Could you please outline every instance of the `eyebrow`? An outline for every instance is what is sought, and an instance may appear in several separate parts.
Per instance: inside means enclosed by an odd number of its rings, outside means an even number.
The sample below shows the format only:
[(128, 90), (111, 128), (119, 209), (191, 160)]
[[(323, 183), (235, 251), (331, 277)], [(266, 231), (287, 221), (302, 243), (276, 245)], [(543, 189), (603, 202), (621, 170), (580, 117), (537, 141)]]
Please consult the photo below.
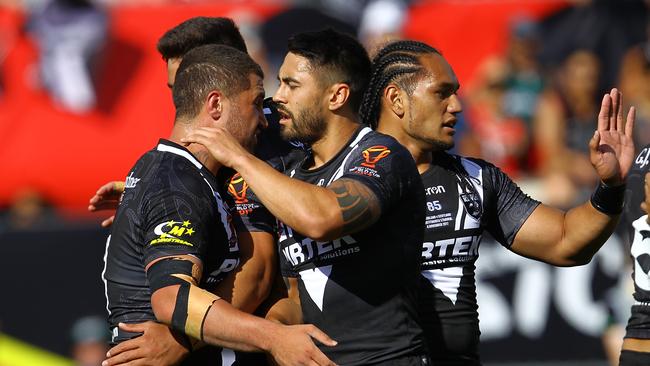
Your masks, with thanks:
[(297, 79), (287, 76), (280, 78), (278, 75), (278, 80), (279, 80), (285, 83), (300, 83)]
[(458, 83), (443, 82), (438, 85), (438, 89), (443, 89), (447, 90), (450, 89), (454, 91), (455, 92), (459, 90), (460, 88), (460, 84)]

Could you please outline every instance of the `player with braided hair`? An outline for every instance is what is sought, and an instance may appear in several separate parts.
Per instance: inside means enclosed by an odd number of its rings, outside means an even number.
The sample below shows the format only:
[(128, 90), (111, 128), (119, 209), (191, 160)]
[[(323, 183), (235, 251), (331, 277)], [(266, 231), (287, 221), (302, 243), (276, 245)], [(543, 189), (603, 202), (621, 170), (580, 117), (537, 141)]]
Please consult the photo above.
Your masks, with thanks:
[(377, 131), (393, 136), (410, 151), (414, 158), (424, 184), (426, 212), (421, 274), (420, 309), (430, 354), (434, 365), (480, 365), (478, 350), (479, 333), (475, 280), (475, 264), (482, 235), (486, 230), (500, 243), (517, 254), (558, 266), (573, 266), (588, 263), (612, 232), (622, 211), (625, 182), (634, 157), (632, 134), (635, 110), (631, 108), (624, 122), (621, 95), (615, 88), (603, 98), (596, 131), (589, 144), (591, 161), (601, 180), (590, 201), (565, 212), (543, 205), (524, 194), (516, 184), (498, 168), (486, 161), (449, 154), (447, 150), (453, 147), (456, 117), (463, 109), (457, 94), (459, 83), (451, 67), (438, 51), (423, 43), (412, 41), (398, 41), (385, 46), (374, 58), (371, 80), (360, 110), (363, 122), (375, 127)]
[[(402, 40), (404, 41), (394, 42), (389, 44), (383, 48), (375, 55), (374, 60), (371, 79), (367, 90), (369, 91), (364, 96), (360, 110), (361, 117), (371, 128), (376, 129), (380, 111), (381, 95), (379, 91), (383, 90), (388, 83), (394, 80), (399, 83), (403, 75), (411, 75), (421, 69), (421, 65), (417, 59), (417, 54), (434, 53), (440, 54), (436, 49), (424, 43), (410, 40)], [(412, 83), (400, 83), (402, 88), (408, 87)]]

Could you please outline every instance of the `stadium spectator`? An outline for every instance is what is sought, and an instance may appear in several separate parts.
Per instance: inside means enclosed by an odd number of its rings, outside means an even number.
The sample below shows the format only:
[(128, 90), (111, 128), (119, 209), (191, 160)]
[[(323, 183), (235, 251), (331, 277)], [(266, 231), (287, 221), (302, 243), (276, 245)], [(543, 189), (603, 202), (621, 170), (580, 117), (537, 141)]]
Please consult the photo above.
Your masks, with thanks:
[(102, 8), (94, 4), (93, 0), (50, 0), (43, 6), (35, 10), (30, 16), (28, 29), (34, 36), (39, 49), (39, 65), (40, 81), (45, 89), (49, 92), (55, 103), (67, 111), (77, 114), (87, 113), (95, 107), (97, 101), (93, 78), (96, 62), (107, 38), (108, 26), (108, 16)]
[(548, 204), (558, 207), (569, 207), (584, 199), (597, 181), (597, 177), (590, 163), (588, 150), (584, 143), (591, 138), (598, 108), (598, 83), (600, 72), (599, 60), (593, 53), (583, 50), (577, 50), (569, 56), (557, 74), (556, 82), (545, 91), (541, 97), (534, 121), (534, 129), (535, 143), (538, 148), (540, 159), (540, 173), (546, 178), (545, 200)]
[(110, 339), (110, 333), (107, 326), (105, 318), (97, 316), (88, 316), (77, 319), (71, 328), (72, 350), (72, 357), (76, 366), (101, 366), (108, 350), (108, 343)]

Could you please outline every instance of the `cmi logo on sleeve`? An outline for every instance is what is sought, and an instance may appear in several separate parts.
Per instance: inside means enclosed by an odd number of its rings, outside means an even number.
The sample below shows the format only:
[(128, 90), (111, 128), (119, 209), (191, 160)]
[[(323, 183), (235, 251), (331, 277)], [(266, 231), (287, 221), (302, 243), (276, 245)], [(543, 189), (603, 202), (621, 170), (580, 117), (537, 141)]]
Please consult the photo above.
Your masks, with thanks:
[(194, 245), (189, 241), (195, 232), (190, 221), (176, 221), (172, 220), (161, 223), (154, 228), (154, 234), (159, 236), (150, 242), (149, 245), (164, 244), (178, 244), (190, 246)]
[(246, 193), (248, 189), (248, 184), (244, 180), (239, 173), (236, 173), (231, 179), (228, 187), (228, 191), (235, 200), (236, 204), (246, 203), (249, 201), (246, 197)]
[(390, 154), (391, 151), (385, 146), (379, 145), (375, 145), (363, 151), (362, 155), (365, 161), (360, 165), (371, 168), (375, 168), (375, 164)]

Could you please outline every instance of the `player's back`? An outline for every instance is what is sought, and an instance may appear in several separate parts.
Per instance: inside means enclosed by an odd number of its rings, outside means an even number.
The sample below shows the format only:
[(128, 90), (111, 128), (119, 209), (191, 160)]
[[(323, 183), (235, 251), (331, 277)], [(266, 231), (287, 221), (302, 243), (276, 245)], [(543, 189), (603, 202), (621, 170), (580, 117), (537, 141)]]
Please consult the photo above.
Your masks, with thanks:
[(124, 192), (107, 244), (105, 259), (106, 265), (103, 275), (106, 285), (110, 326), (115, 329), (113, 342), (120, 342), (134, 335), (118, 332), (116, 326), (118, 322), (133, 323), (156, 319), (151, 306), (151, 293), (145, 269), (147, 264), (161, 257), (190, 254), (202, 260), (204, 273), (200, 286), (207, 289), (213, 288), (226, 274), (238, 266), (237, 243), (230, 226), (228, 209), (224, 206), (218, 193), (216, 178), (185, 149), (168, 141), (162, 140), (156, 148), (144, 154), (136, 163), (127, 177)]

